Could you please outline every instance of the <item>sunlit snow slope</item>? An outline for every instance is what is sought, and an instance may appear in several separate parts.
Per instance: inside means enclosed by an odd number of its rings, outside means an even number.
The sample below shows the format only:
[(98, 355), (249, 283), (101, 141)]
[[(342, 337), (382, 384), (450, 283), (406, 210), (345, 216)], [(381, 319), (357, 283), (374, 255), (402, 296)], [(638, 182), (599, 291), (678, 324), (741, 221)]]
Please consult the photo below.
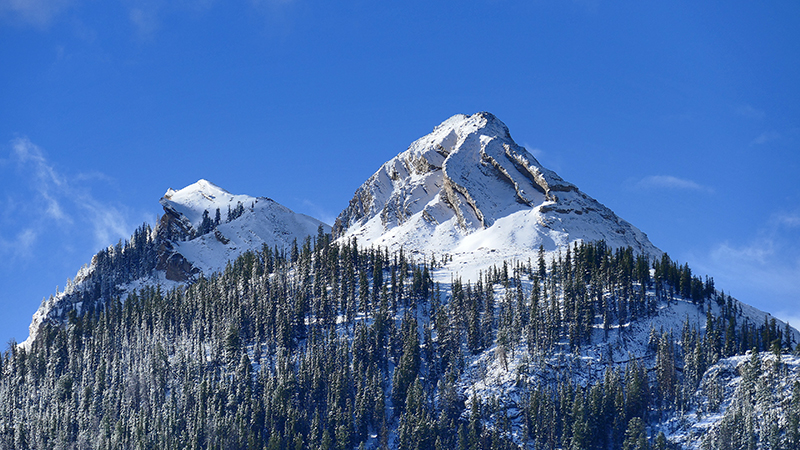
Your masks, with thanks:
[(578, 240), (590, 241), (603, 240), (612, 247), (631, 247), (638, 252), (656, 256), (662, 254), (640, 230), (618, 217), (609, 209), (544, 167), (524, 148), (515, 143), (505, 125), (491, 113), (482, 112), (471, 116), (455, 115), (436, 127), (432, 133), (417, 140), (406, 150), (386, 163), (357, 190), (348, 207), (339, 215), (334, 226), (336, 237), (357, 238), (360, 245), (380, 245), (395, 250), (401, 247), (410, 252), (448, 254), (455, 259), (449, 267), (469, 277), (477, 268), (502, 259), (528, 258), (542, 246), (550, 252)]
[[(178, 191), (170, 189), (160, 201), (166, 213), (164, 217), (180, 222), (186, 234), (199, 233), (205, 210), (211, 220), (215, 220), (216, 210), (220, 211), (221, 220), (212, 231), (190, 239), (174, 240), (174, 251), (182, 255), (200, 272), (207, 274), (224, 269), (226, 263), (248, 250), (259, 250), (265, 245), (283, 250), (288, 249), (296, 238), (300, 246), (305, 236), (316, 235), (320, 225), (325, 233), (331, 232), (329, 226), (314, 218), (294, 212), (269, 198), (244, 195), (234, 195), (203, 179)], [(227, 222), (228, 211), (235, 211), (240, 204), (243, 209), (242, 215)], [(161, 226), (166, 221), (162, 217)]]
[(330, 233), (330, 226), (303, 214), (298, 214), (268, 198), (233, 194), (203, 179), (180, 190), (169, 189), (160, 201), (165, 213), (154, 228), (147, 234), (124, 245), (112, 246), (95, 255), (89, 265), (82, 268), (64, 290), (44, 301), (33, 316), (28, 339), (21, 345), (26, 346), (35, 339), (43, 323), (61, 324), (72, 310), (81, 315), (87, 308), (100, 307), (114, 295), (123, 298), (131, 291), (148, 285), (169, 288), (192, 281), (201, 274), (208, 275), (224, 269), (227, 263), (248, 250), (260, 250), (264, 245), (287, 251), (296, 239), (300, 245), (308, 235), (316, 235), (321, 225), (324, 233)]

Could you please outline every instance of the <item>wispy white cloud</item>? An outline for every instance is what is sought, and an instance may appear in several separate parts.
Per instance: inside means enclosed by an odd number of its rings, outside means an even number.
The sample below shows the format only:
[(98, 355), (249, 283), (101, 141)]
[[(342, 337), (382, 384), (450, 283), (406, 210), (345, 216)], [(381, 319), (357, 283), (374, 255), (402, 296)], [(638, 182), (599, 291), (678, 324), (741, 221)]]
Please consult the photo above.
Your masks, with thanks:
[[(226, 3), (215, 0), (117, 0), (113, 2), (120, 10), (122, 15), (116, 15), (110, 20), (127, 19), (127, 23), (119, 23), (115, 25), (122, 27), (128, 26), (139, 40), (153, 41), (161, 28), (169, 24), (173, 16), (193, 16), (206, 13), (217, 4)], [(72, 10), (92, 7), (91, 3), (84, 0), (0, 0), (0, 24), (10, 24), (33, 27), (45, 30), (53, 23), (60, 20)], [(284, 15), (297, 0), (244, 0), (236, 2), (228, 2), (271, 19), (270, 24), (274, 26), (273, 19), (280, 23), (285, 20)], [(85, 25), (76, 14), (71, 23), (74, 32), (84, 40), (91, 41), (97, 37), (97, 33)]]
[(545, 153), (542, 149), (525, 144), (524, 147), (532, 156), (538, 160), (540, 160), (543, 156), (544, 158)]
[(784, 310), (776, 311), (772, 314), (779, 319), (790, 324), (794, 329), (800, 329), (800, 315), (796, 309), (788, 311)]
[(800, 323), (800, 245), (800, 213), (790, 213), (782, 212), (768, 217), (764, 224), (752, 238), (745, 242), (724, 242), (714, 245), (706, 254), (692, 257), (698, 264), (697, 269), (714, 277), (717, 281), (717, 286), (730, 292), (741, 300), (767, 311), (785, 320), (789, 320), (796, 328)]
[(72, 219), (65, 213), (57, 197), (57, 191), (65, 188), (66, 182), (47, 161), (43, 155), (41, 150), (26, 138), (16, 138), (12, 143), (13, 160), (17, 162), (19, 168), (28, 172), (34, 182), (33, 187), (44, 201), (46, 214), (51, 218), (60, 221), (71, 223)]
[[(7, 17), (18, 24), (31, 26), (42, 29), (46, 28), (69, 10), (80, 6), (83, 0), (0, 0), (0, 18)], [(120, 6), (127, 12), (129, 21), (139, 37), (148, 39), (152, 37), (158, 27), (161, 10), (166, 6), (173, 5), (177, 8), (197, 9), (198, 5), (209, 4), (209, 0), (175, 2), (173, 3), (162, 0), (119, 0)], [(84, 34), (88, 30), (79, 30)]]
[[(2, 221), (0, 231), (0, 247), (2, 253), (17, 256), (28, 255), (40, 236), (55, 230), (68, 236), (90, 236), (96, 249), (105, 246), (118, 239), (129, 237), (132, 229), (127, 218), (126, 211), (100, 200), (93, 194), (89, 180), (108, 180), (104, 175), (95, 173), (90, 174), (64, 175), (47, 158), (42, 150), (27, 138), (19, 138), (12, 141), (9, 161), (18, 175), (5, 176), (7, 180), (12, 177), (17, 184), (8, 194), (7, 206), (14, 209), (15, 217)], [(16, 237), (9, 238), (1, 235)]]
[(777, 140), (781, 138), (781, 134), (775, 131), (768, 131), (761, 134), (757, 137), (751, 141), (751, 145), (762, 145), (767, 143), (773, 141)]
[(636, 184), (637, 187), (645, 189), (658, 189), (681, 190), (685, 190), (700, 191), (709, 193), (713, 192), (713, 188), (702, 185), (691, 180), (681, 178), (669, 175), (652, 175), (639, 180)]
[(0, 0), (0, 17), (10, 16), (12, 20), (17, 21), (23, 24), (30, 25), (41, 28), (47, 27), (57, 15), (78, 3), (74, 0)]
[[(147, 41), (154, 40), (160, 29), (168, 23), (168, 19), (175, 16), (207, 13), (216, 3), (223, 3), (216, 0), (121, 0), (127, 10), (128, 18), (138, 38)], [(297, 0), (250, 0), (243, 2), (246, 8), (248, 3), (251, 10), (271, 16), (281, 15), (286, 6), (293, 4)]]
[(138, 37), (142, 39), (149, 39), (153, 38), (159, 26), (159, 10), (154, 6), (148, 7), (134, 7), (129, 10), (129, 19), (131, 23), (136, 31)]
[(101, 203), (92, 198), (88, 193), (79, 197), (82, 201), (82, 209), (87, 212), (92, 219), (92, 224), (95, 241), (98, 247), (107, 245), (115, 240), (127, 238), (131, 235), (131, 228), (124, 213), (117, 208), (106, 204)]
[[(791, 269), (800, 272), (800, 254), (793, 252), (800, 249), (800, 243), (795, 240), (797, 234), (800, 230), (800, 213), (790, 212), (779, 212), (771, 215), (749, 243), (741, 245), (734, 245), (726, 242), (717, 245), (711, 254), (718, 260), (723, 261), (727, 260), (745, 262), (751, 265), (767, 265), (777, 257), (783, 254), (787, 256), (794, 255), (788, 259), (793, 261), (797, 267)], [(800, 277), (797, 277), (797, 286), (800, 287)]]
[(29, 227), (18, 232), (16, 236), (10, 240), (6, 240), (0, 234), (0, 255), (10, 255), (14, 257), (22, 257), (27, 258), (31, 256), (31, 250), (37, 239), (38, 233)]
[(763, 119), (766, 115), (764, 111), (760, 109), (755, 108), (748, 104), (743, 104), (735, 108), (735, 113), (740, 116), (747, 118), (754, 119)]
[(22, 252), (27, 253), (33, 245), (37, 237), (38, 233), (32, 229), (28, 228), (18, 233), (16, 241), (16, 249)]
[[(787, 311), (800, 311), (800, 263), (789, 255), (772, 239), (761, 238), (747, 244), (739, 245), (726, 242), (718, 245), (710, 252), (709, 259), (703, 264), (716, 279), (724, 281), (719, 286), (729, 290), (741, 300), (770, 312), (782, 311), (785, 316)], [(795, 326), (800, 325), (800, 321), (793, 321)]]
[(331, 214), (331, 212), (311, 201), (307, 199), (303, 199), (301, 202), (308, 214), (324, 223), (332, 226), (334, 223), (337, 216), (336, 214)]
[(558, 152), (549, 151), (549, 152), (537, 147), (525, 143), (523, 146), (538, 162), (548, 169), (559, 173), (563, 171), (564, 166), (563, 159)]
[(787, 214), (778, 214), (774, 216), (777, 223), (784, 226), (791, 228), (800, 227), (800, 214)]

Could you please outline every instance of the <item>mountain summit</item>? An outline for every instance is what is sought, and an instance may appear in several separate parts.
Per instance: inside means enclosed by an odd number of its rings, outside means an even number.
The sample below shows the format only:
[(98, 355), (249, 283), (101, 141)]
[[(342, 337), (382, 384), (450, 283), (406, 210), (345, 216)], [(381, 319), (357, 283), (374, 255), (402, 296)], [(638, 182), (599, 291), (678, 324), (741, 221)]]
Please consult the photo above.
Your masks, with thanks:
[(203, 179), (159, 199), (165, 211), (154, 228), (143, 224), (129, 240), (99, 252), (60, 293), (45, 301), (34, 316), (29, 340), (0, 356), (0, 448), (173, 448), (530, 448), (655, 449), (800, 448), (800, 332), (766, 313), (739, 302), (653, 246), (644, 234), (544, 166), (513, 140), (504, 124), (489, 113), (453, 116), (384, 165), (359, 189), (332, 229), (317, 220), (297, 214), (267, 198), (233, 194)]
[(102, 309), (107, 301), (115, 297), (122, 297), (145, 286), (158, 286), (170, 288), (195, 281), (201, 274), (207, 276), (225, 269), (228, 263), (248, 251), (261, 250), (264, 246), (275, 247), (284, 251), (292, 246), (295, 240), (300, 243), (308, 236), (317, 234), (319, 228), (328, 233), (331, 227), (306, 215), (296, 213), (269, 198), (234, 195), (206, 180), (202, 179), (180, 190), (169, 189), (160, 200), (164, 212), (154, 229), (146, 224), (137, 229), (130, 241), (112, 246), (97, 253), (89, 265), (82, 268), (64, 290), (44, 301), (34, 315), (29, 328), (30, 335), (22, 346), (30, 346), (44, 324), (61, 324), (74, 312), (79, 316), (95, 309)]
[[(296, 213), (267, 197), (252, 197), (248, 195), (234, 195), (206, 180), (202, 179), (180, 190), (169, 189), (159, 201), (165, 210), (157, 228), (161, 236), (163, 245), (160, 249), (159, 268), (166, 271), (165, 276), (172, 281), (185, 282), (197, 273), (208, 274), (223, 270), (226, 264), (247, 250), (261, 249), (263, 245), (287, 249), (295, 239), (300, 243), (306, 236), (315, 235), (321, 225), (326, 233), (331, 228), (318, 220), (305, 215)], [(191, 262), (189, 272), (183, 269), (182, 257)], [(174, 259), (179, 255), (175, 264), (170, 264), (169, 257)]]
[(336, 237), (356, 237), (361, 244), (372, 244), (421, 252), (434, 252), (470, 255), (500, 252), (506, 257), (526, 256), (541, 246), (550, 252), (577, 240), (590, 241), (603, 240), (612, 247), (632, 247), (636, 252), (656, 256), (662, 254), (640, 230), (618, 217), (609, 209), (544, 167), (524, 148), (514, 142), (506, 125), (490, 113), (482, 112), (470, 116), (459, 114), (444, 121), (429, 134), (417, 140), (405, 151), (388, 161), (358, 189), (347, 207), (337, 218), (333, 230)]

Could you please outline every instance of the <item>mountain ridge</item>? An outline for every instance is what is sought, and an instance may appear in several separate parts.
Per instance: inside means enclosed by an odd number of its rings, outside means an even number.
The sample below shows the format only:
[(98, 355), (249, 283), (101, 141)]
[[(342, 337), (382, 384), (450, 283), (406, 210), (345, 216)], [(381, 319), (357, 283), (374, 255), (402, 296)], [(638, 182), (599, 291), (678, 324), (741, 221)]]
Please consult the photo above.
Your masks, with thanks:
[[(435, 127), (431, 133), (416, 140), (406, 150), (393, 157), (358, 188), (348, 206), (338, 215), (332, 228), (313, 218), (295, 213), (267, 197), (233, 194), (203, 178), (179, 190), (169, 188), (159, 201), (164, 211), (155, 228), (138, 231), (130, 242), (141, 247), (156, 246), (149, 250), (148, 273), (103, 290), (106, 297), (115, 291), (122, 294), (151, 283), (168, 288), (191, 282), (197, 276), (223, 270), (227, 263), (245, 251), (258, 249), (263, 245), (289, 247), (292, 241), (316, 234), (319, 225), (340, 241), (356, 238), (361, 246), (381, 246), (395, 252), (400, 249), (423, 258), (444, 256), (443, 269), (433, 274), (436, 280), (447, 284), (453, 275), (474, 281), (497, 261), (523, 261), (537, 258), (541, 246), (551, 256), (576, 242), (604, 241), (613, 248), (629, 247), (654, 259), (664, 254), (642, 232), (538, 162), (531, 154), (514, 142), (507, 126), (490, 112), (480, 112), (472, 115), (456, 114)], [(82, 304), (73, 294), (87, 291), (94, 281), (98, 253), (63, 291), (43, 302), (30, 323), (31, 335), (22, 343), (27, 346), (43, 322), (63, 320), (71, 308), (81, 312)], [(103, 251), (112, 254), (125, 252), (118, 244)], [(465, 159), (474, 167), (464, 173)], [(470, 176), (483, 180), (484, 184), (471, 182)]]
[[(704, 280), (654, 246), (642, 232), (548, 169), (512, 140), (507, 127), (490, 113), (453, 116), (386, 163), (361, 186), (332, 228), (264, 197), (235, 195), (203, 179), (180, 190), (169, 189), (159, 201), (165, 211), (154, 228), (143, 224), (128, 241), (99, 252), (62, 293), (45, 301), (34, 316), (29, 339), (0, 359), (0, 397), (18, 395), (30, 371), (37, 394), (7, 404), (25, 404), (28, 422), (9, 431), (7, 405), (0, 405), (0, 442), (25, 442), (27, 432), (43, 447), (52, 437), (40, 427), (39, 406), (46, 404), (48, 418), (81, 404), (81, 436), (111, 443), (175, 442), (200, 447), (246, 448), (261, 440), (271, 448), (355, 448), (480, 448), (726, 448), (756, 436), (758, 442), (800, 444), (790, 426), (800, 422), (800, 357), (781, 357), (800, 341), (800, 332), (768, 314), (722, 293), (707, 276)], [(182, 420), (157, 423), (175, 434), (141, 425), (135, 434), (130, 417), (158, 418), (162, 413)], [(96, 372), (69, 371), (102, 361)], [(751, 437), (732, 434), (746, 426), (753, 430)]]
[(165, 211), (153, 229), (147, 223), (138, 229), (129, 241), (108, 247), (95, 255), (90, 263), (82, 268), (64, 290), (45, 300), (34, 314), (29, 329), (29, 336), (21, 345), (29, 348), (43, 323), (63, 323), (71, 310), (79, 315), (90, 305), (101, 308), (112, 296), (123, 296), (147, 285), (153, 285), (169, 289), (194, 281), (201, 273), (207, 276), (224, 269), (227, 263), (245, 252), (260, 249), (265, 245), (286, 248), (310, 235), (316, 234), (321, 226), (326, 233), (331, 228), (318, 220), (303, 214), (298, 214), (269, 198), (233, 194), (204, 179), (178, 190), (169, 188), (159, 201)]
[(663, 252), (653, 245), (644, 233), (552, 171), (544, 167), (524, 148), (514, 142), (506, 125), (491, 113), (483, 112), (470, 115), (457, 114), (438, 125), (431, 133), (415, 141), (407, 149), (385, 163), (357, 189), (353, 197), (332, 226), (336, 238), (356, 238), (364, 245), (376, 245), (413, 252), (447, 254), (456, 258), (451, 268), (474, 280), (478, 271), (471, 262), (507, 259), (524, 259), (535, 257), (540, 246), (551, 252), (577, 241), (604, 241), (613, 248), (632, 247), (638, 252), (658, 258)]

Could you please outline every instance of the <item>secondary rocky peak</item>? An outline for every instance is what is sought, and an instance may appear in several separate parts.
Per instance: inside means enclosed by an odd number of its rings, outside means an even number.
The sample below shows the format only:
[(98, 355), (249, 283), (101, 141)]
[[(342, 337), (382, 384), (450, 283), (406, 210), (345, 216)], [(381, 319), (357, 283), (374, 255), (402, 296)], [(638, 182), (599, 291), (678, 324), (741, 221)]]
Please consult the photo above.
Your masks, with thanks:
[(167, 214), (174, 214), (184, 217), (192, 227), (196, 228), (202, 224), (204, 215), (208, 215), (213, 219), (219, 209), (221, 215), (227, 214), (228, 209), (234, 209), (240, 204), (251, 204), (257, 199), (247, 195), (235, 195), (220, 187), (204, 179), (200, 179), (196, 182), (179, 190), (169, 189), (159, 201)]
[(209, 273), (223, 268), (226, 262), (246, 250), (261, 248), (262, 244), (288, 246), (294, 238), (300, 240), (311, 234), (315, 234), (320, 224), (328, 232), (329, 227), (310, 217), (296, 213), (268, 198), (234, 194), (206, 180), (202, 179), (180, 190), (169, 189), (160, 201), (165, 211), (157, 227), (159, 242), (157, 270), (163, 270), (168, 280), (182, 282), (192, 280), (198, 272)]
[(204, 201), (208, 203), (216, 203), (220, 201), (230, 200), (233, 196), (233, 194), (209, 181), (204, 179), (202, 179), (179, 190), (171, 188), (168, 189), (162, 198), (162, 201), (171, 201), (181, 203), (196, 203)]
[(103, 307), (104, 303), (114, 297), (124, 298), (127, 293), (145, 286), (173, 287), (192, 282), (201, 274), (209, 275), (223, 270), (228, 262), (248, 251), (260, 250), (264, 247), (289, 248), (295, 240), (301, 242), (310, 235), (316, 235), (320, 226), (324, 232), (330, 232), (330, 227), (308, 216), (296, 213), (268, 198), (233, 194), (206, 180), (202, 179), (180, 190), (168, 189), (160, 201), (164, 212), (154, 229), (147, 225), (140, 227), (128, 242), (103, 250), (94, 256), (90, 265), (82, 269), (69, 287), (43, 303), (33, 317), (26, 346), (35, 340), (40, 328), (46, 324), (62, 324), (73, 310), (79, 315), (84, 311)]

